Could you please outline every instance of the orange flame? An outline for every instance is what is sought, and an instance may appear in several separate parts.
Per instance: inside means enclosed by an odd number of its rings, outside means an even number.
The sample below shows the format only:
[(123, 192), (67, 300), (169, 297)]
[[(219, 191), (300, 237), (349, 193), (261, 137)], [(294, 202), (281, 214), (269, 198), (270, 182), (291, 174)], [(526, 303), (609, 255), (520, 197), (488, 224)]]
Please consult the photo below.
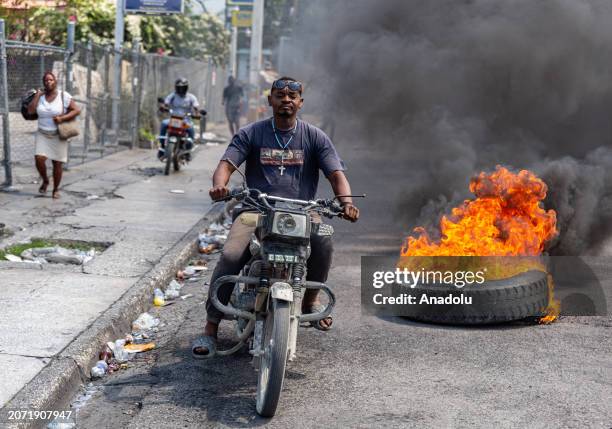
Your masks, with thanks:
[(401, 252), (401, 256), (509, 256), (513, 255), (534, 256), (541, 254), (547, 241), (556, 236), (556, 213), (552, 210), (545, 211), (539, 204), (546, 197), (547, 187), (543, 181), (527, 170), (522, 170), (517, 175), (498, 165), (496, 171), (489, 174), (482, 172), (471, 180), (470, 190), (477, 198), (473, 200), (465, 200), (461, 206), (452, 209), (450, 217), (444, 216), (440, 222), (441, 238), (439, 243), (432, 242), (425, 230), (419, 227), (414, 230), (420, 237), (409, 237)]
[[(437, 242), (432, 240), (423, 227), (415, 228), (416, 237), (409, 236), (401, 250), (401, 256), (537, 256), (542, 253), (547, 242), (557, 235), (555, 211), (542, 208), (541, 203), (546, 196), (547, 188), (546, 184), (532, 172), (525, 170), (515, 173), (498, 165), (493, 173), (482, 172), (470, 181), (470, 190), (477, 198), (464, 201), (462, 205), (452, 209), (450, 216), (443, 216), (440, 222), (441, 239)], [(543, 323), (550, 323), (558, 313), (558, 301), (554, 300), (551, 289), (549, 306), (546, 311), (548, 320)], [(532, 264), (521, 264), (506, 272), (507, 277), (529, 269), (543, 269), (542, 264), (536, 267)], [(549, 288), (552, 288), (552, 279), (549, 275)]]
[(560, 301), (554, 298), (554, 283), (552, 275), (548, 273), (547, 278), (548, 282), (549, 300), (548, 305), (545, 311), (546, 315), (538, 320), (540, 324), (549, 324), (556, 320), (560, 313)]

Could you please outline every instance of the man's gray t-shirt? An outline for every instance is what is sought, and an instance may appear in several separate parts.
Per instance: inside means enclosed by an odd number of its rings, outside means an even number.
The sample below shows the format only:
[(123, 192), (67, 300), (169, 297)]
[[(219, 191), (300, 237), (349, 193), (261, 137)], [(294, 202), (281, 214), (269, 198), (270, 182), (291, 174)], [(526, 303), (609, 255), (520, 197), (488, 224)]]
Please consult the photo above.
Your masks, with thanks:
[(312, 125), (298, 119), (295, 131), (276, 131), (280, 144), (275, 137), (271, 118), (244, 126), (233, 138), (221, 160), (231, 160), (237, 167), (246, 161), (245, 173), (248, 187), (257, 189), (270, 195), (307, 200), (314, 199), (316, 195), (320, 168), (326, 177), (338, 170), (345, 170), (344, 165), (331, 141), (324, 132)]
[(172, 109), (174, 113), (178, 114), (183, 116), (189, 113), (193, 112), (193, 108), (198, 108), (199, 104), (196, 97), (192, 93), (188, 93), (183, 97), (173, 92), (167, 96), (164, 102)]

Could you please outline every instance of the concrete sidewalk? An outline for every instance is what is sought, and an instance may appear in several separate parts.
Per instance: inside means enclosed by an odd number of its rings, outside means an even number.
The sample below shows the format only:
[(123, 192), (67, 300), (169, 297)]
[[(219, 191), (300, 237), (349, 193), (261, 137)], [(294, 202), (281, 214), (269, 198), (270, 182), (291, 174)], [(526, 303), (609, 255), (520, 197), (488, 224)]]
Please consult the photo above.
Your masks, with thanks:
[[(177, 264), (187, 259), (194, 249), (197, 231), (207, 223), (202, 217), (212, 208), (208, 193), (212, 173), (226, 145), (210, 146), (198, 146), (193, 162), (179, 172), (164, 176), (155, 150), (128, 150), (73, 168), (64, 174), (61, 200), (51, 200), (49, 191), (45, 197), (37, 195), (38, 184), (22, 184), (18, 192), (0, 193), (0, 219), (15, 235), (0, 238), (0, 248), (36, 237), (72, 240), (111, 244), (107, 249), (83, 266), (0, 262), (0, 408), (58, 406), (57, 400), (63, 394), (69, 394), (72, 374), (62, 374), (68, 379), (62, 380), (57, 371), (66, 371), (65, 362), (81, 372), (78, 383), (88, 371), (86, 367), (92, 359), (97, 359), (97, 349), (111, 332), (99, 323), (104, 316), (109, 327), (119, 330), (132, 320), (126, 320), (125, 299), (132, 299), (135, 307), (150, 299), (142, 294), (158, 283), (164, 283), (174, 274)], [(37, 389), (43, 398), (35, 399)], [(120, 299), (124, 307), (117, 307)]]

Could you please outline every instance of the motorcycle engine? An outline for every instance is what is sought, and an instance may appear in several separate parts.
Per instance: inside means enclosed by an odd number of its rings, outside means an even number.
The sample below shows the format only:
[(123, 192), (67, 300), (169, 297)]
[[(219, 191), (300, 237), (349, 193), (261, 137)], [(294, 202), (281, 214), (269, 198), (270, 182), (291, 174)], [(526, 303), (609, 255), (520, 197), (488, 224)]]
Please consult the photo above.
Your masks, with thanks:
[(234, 305), (237, 308), (244, 311), (253, 311), (255, 307), (256, 293), (254, 289), (251, 289), (244, 291), (237, 295)]

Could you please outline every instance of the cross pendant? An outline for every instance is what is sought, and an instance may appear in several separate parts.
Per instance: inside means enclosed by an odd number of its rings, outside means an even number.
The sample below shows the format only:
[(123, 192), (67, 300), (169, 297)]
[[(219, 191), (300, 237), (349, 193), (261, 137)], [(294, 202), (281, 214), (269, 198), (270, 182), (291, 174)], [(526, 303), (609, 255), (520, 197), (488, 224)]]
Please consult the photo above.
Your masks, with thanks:
[(283, 150), (283, 153), (281, 155), (281, 164), (279, 168), (280, 174), (282, 177), (286, 168), (285, 168), (283, 164), (284, 160), (285, 153)]

